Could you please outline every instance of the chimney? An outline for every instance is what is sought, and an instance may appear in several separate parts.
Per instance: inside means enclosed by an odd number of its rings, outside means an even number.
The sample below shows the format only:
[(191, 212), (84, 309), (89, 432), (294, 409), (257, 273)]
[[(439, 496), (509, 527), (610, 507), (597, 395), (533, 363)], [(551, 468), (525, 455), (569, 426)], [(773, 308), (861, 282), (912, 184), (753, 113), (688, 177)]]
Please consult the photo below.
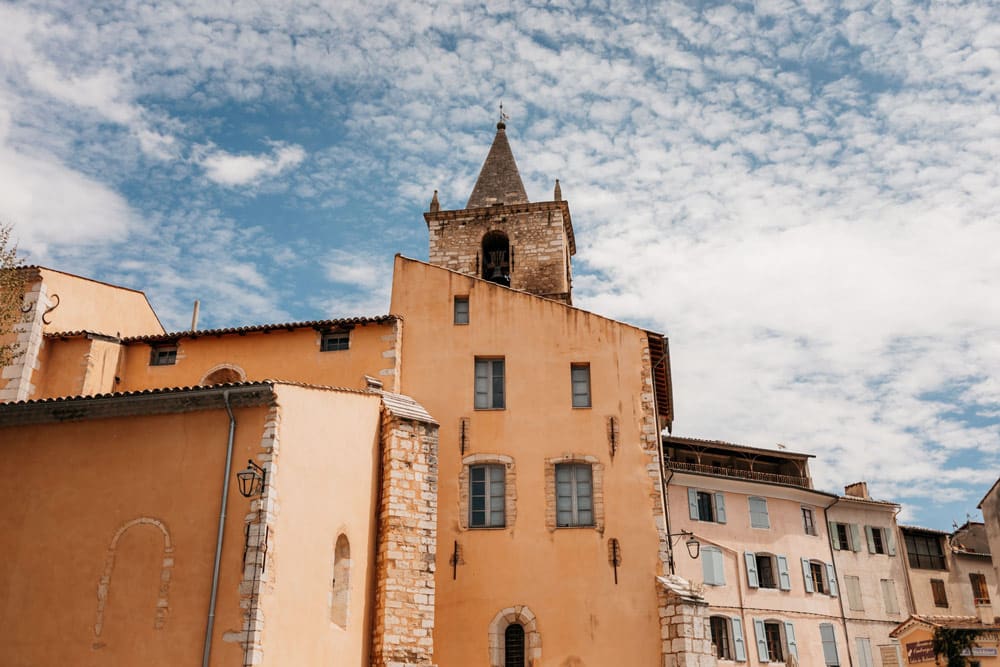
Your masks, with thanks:
[(864, 499), (870, 499), (870, 498), (866, 481), (861, 481), (845, 486), (845, 496), (854, 497)]

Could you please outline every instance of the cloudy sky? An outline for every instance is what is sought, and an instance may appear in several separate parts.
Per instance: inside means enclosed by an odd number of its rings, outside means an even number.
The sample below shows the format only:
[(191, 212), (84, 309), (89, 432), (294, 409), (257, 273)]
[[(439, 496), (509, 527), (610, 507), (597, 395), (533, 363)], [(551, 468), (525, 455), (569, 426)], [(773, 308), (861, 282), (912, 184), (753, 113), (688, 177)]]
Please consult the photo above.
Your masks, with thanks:
[(994, 0), (960, 2), (658, 2), (654, 3), (325, 1), (255, 2), (31, 0), (0, 3), (0, 219), (13, 223), (27, 260), (145, 290), (169, 330), (187, 328), (192, 300), (201, 299), (203, 327), (386, 312), (392, 254), (427, 258), (423, 212), (436, 188), (444, 209), (464, 206), (494, 133), (499, 100), (509, 114), (508, 132), (531, 200), (549, 200), (557, 177), (572, 208), (577, 239), (575, 298), (579, 306), (668, 333), (672, 346), (678, 434), (811, 452), (816, 485), (829, 491), (866, 478), (875, 496), (904, 503), (903, 521), (945, 529), (965, 519), (1000, 472), (1000, 9)]

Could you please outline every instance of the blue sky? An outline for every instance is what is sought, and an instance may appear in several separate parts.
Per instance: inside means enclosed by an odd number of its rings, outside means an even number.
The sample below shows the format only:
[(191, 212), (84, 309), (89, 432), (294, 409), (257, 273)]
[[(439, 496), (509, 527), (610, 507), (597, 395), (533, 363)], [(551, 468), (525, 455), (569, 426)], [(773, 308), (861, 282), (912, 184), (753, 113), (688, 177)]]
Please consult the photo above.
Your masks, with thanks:
[(203, 327), (386, 312), (392, 254), (426, 258), (426, 229), (421, 216), (436, 188), (444, 208), (463, 207), (493, 135), (500, 99), (510, 115), (508, 133), (531, 200), (549, 200), (557, 177), (573, 212), (577, 241), (575, 297), (581, 307), (667, 332), (671, 339), (677, 413), (675, 433), (811, 452), (816, 486), (830, 490), (866, 478), (874, 496), (903, 502), (902, 521), (942, 528), (964, 520), (1000, 473), (1000, 19), (996, 2), (840, 2), (639, 3), (193, 2), (60, 2), (0, 3), (0, 219), (13, 223), (27, 260), (145, 290), (169, 330), (186, 328), (193, 299), (201, 299)]

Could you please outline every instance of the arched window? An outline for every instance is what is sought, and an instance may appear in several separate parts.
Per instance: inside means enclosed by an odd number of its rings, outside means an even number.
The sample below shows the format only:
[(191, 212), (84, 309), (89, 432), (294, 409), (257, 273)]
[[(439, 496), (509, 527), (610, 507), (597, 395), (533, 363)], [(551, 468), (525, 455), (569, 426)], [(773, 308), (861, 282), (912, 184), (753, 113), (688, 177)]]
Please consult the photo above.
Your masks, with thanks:
[(331, 602), (331, 620), (342, 628), (346, 628), (348, 616), (350, 577), (350, 548), (348, 539), (345, 534), (340, 534), (337, 539), (335, 548)]
[(509, 625), (505, 630), (504, 637), (504, 667), (524, 667), (525, 663), (525, 634), (523, 626), (517, 623)]
[(501, 285), (510, 287), (510, 245), (507, 235), (500, 231), (492, 231), (484, 235), (482, 243), (482, 278)]
[(229, 364), (223, 364), (213, 368), (204, 376), (199, 384), (207, 386), (229, 383), (237, 383), (245, 381), (246, 375), (244, 371), (237, 366)]

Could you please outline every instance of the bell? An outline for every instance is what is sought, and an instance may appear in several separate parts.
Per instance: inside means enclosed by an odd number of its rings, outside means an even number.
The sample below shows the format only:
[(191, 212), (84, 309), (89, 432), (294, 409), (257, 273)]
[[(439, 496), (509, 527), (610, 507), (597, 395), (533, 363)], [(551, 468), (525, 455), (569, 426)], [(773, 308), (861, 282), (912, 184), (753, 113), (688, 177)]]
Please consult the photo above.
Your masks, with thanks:
[(503, 278), (503, 274), (499, 265), (495, 265), (493, 268), (493, 271), (490, 277), (490, 280), (493, 281), (499, 280)]

